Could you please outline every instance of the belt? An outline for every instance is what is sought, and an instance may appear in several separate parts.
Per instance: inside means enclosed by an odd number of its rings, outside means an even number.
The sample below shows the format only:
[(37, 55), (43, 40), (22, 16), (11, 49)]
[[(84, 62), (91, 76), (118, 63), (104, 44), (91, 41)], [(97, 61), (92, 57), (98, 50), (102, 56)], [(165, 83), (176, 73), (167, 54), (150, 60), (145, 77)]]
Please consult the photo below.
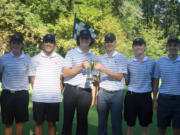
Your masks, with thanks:
[(91, 88), (82, 88), (78, 86), (74, 86), (69, 84), (66, 84), (66, 88), (69, 87), (74, 88), (72, 89), (80, 90), (84, 91), (91, 92)]
[(3, 92), (6, 92), (12, 94), (24, 92), (28, 92), (28, 90), (21, 90), (15, 91), (13, 90), (3, 89)]
[(108, 93), (115, 93), (120, 91), (121, 90), (117, 90), (111, 91), (113, 90), (107, 90), (103, 88), (99, 88)]
[(159, 96), (173, 100), (180, 100), (180, 95), (176, 95), (164, 94), (160, 93)]
[(131, 95), (135, 94), (138, 95), (142, 95), (151, 94), (151, 90), (150, 92), (146, 92), (140, 93), (131, 91), (127, 91), (127, 94), (131, 94)]

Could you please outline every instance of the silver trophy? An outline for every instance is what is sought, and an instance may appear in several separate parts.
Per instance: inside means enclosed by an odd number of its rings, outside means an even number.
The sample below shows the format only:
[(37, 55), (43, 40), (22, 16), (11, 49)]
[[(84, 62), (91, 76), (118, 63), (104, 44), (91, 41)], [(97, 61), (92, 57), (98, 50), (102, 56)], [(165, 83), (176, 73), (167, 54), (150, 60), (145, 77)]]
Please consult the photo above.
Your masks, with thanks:
[(93, 76), (94, 64), (96, 62), (92, 61), (90, 63), (90, 67), (89, 68), (90, 74), (89, 74), (87, 79), (89, 82), (93, 82)]

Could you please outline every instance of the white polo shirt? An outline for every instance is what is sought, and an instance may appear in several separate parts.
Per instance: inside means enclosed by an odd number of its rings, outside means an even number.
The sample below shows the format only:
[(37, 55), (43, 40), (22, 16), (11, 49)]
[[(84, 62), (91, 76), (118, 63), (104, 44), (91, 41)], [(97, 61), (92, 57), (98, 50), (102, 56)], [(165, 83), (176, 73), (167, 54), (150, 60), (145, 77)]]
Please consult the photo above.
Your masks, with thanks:
[[(116, 73), (120, 73), (127, 74), (127, 61), (126, 57), (122, 54), (121, 54), (116, 51), (115, 51), (112, 56), (113, 57), (108, 56), (108, 54), (106, 53), (103, 55), (99, 57), (99, 61), (104, 67), (112, 72)], [(121, 81), (115, 79), (111, 77), (103, 72), (100, 72), (100, 87), (110, 91), (114, 91), (121, 90), (124, 88), (124, 76)]]
[(165, 57), (159, 58), (156, 64), (155, 72), (154, 77), (155, 78), (161, 78), (161, 85), (159, 89), (159, 93), (174, 95), (180, 95), (180, 56), (178, 56), (178, 58), (174, 61), (173, 61), (167, 56)]
[(30, 76), (35, 76), (34, 86), (33, 88), (32, 97), (32, 101), (36, 102), (51, 103), (55, 103), (60, 102), (62, 101), (62, 97), (60, 87), (60, 77), (62, 73), (62, 68), (64, 60), (61, 56), (54, 52), (53, 52), (52, 56), (49, 57), (45, 55), (43, 51), (37, 55), (32, 58), (31, 65)]
[(14, 91), (25, 90), (29, 90), (29, 80), (28, 78), (29, 74), (30, 56), (26, 55), (23, 52), (19, 57), (13, 56), (15, 55), (11, 52), (9, 52), (0, 57), (0, 72), (2, 72), (2, 89), (6, 89)]
[[(79, 47), (74, 49), (73, 49), (67, 52), (65, 59), (64, 67), (73, 68), (81, 65), (83, 61), (87, 60), (88, 61), (92, 61), (96, 62), (97, 60), (97, 59), (96, 55), (95, 55), (89, 51), (85, 54), (83, 53)], [(71, 85), (76, 86), (83, 88), (91, 88), (92, 84), (87, 80), (88, 76), (90, 73), (89, 69), (87, 68), (88, 69), (84, 69), (80, 71), (80, 72), (75, 75), (71, 77), (65, 78), (64, 82)]]

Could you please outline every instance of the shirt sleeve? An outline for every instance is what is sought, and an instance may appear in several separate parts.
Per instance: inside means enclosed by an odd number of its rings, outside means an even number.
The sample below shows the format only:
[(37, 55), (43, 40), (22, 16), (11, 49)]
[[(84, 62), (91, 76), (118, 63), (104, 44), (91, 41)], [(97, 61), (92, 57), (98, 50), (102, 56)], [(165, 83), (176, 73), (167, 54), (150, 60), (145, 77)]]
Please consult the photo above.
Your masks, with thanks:
[(36, 74), (36, 68), (38, 64), (38, 63), (35, 58), (33, 58), (30, 60), (29, 71), (29, 76), (35, 76)]
[(0, 73), (4, 72), (3, 71), (3, 66), (2, 57), (0, 57)]
[(60, 67), (60, 75), (64, 74), (63, 73), (62, 69), (63, 71), (63, 66), (65, 61), (63, 57), (61, 57), (60, 62), (61, 60)]
[(156, 78), (160, 78), (160, 71), (159, 66), (159, 62), (156, 62), (154, 70), (154, 74), (153, 77)]
[(154, 78), (155, 70), (156, 66), (156, 62), (154, 61), (153, 60), (152, 67), (152, 76), (150, 77)]
[(26, 61), (27, 67), (28, 73), (27, 71), (28, 75), (29, 76), (31, 65), (31, 57), (29, 56), (27, 56)]
[(72, 53), (70, 51), (68, 52), (67, 53), (64, 60), (63, 65), (63, 67), (71, 68), (72, 66)]
[(119, 72), (120, 73), (127, 74), (127, 60), (125, 56), (123, 56), (118, 59), (120, 59), (119, 62), (119, 70), (118, 68)]

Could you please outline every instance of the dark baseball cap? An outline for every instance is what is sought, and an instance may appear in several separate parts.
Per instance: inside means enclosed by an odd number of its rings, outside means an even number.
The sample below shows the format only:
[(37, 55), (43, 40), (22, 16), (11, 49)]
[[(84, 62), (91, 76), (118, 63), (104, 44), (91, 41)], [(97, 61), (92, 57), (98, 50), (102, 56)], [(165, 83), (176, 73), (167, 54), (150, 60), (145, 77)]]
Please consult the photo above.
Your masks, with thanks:
[(51, 34), (46, 34), (43, 39), (43, 42), (48, 41), (52, 41), (50, 42), (55, 43), (55, 37)]
[(88, 39), (91, 38), (91, 34), (89, 30), (87, 29), (83, 29), (85, 30), (81, 30), (80, 33), (79, 37), (82, 38)]
[(12, 37), (11, 35), (10, 42), (14, 41), (18, 41), (23, 42), (23, 38), (22, 38), (18, 35), (13, 35)]
[(115, 35), (112, 33), (110, 33), (106, 35), (104, 39), (106, 43), (107, 42), (111, 42), (111, 43), (115, 41), (116, 39)]
[(178, 44), (180, 44), (180, 40), (176, 37), (172, 37), (168, 39), (167, 44), (173, 43)]
[(145, 43), (144, 39), (140, 38), (136, 38), (133, 42), (133, 45), (138, 45), (136, 44), (140, 45), (144, 45), (142, 44), (146, 45), (146, 41)]

